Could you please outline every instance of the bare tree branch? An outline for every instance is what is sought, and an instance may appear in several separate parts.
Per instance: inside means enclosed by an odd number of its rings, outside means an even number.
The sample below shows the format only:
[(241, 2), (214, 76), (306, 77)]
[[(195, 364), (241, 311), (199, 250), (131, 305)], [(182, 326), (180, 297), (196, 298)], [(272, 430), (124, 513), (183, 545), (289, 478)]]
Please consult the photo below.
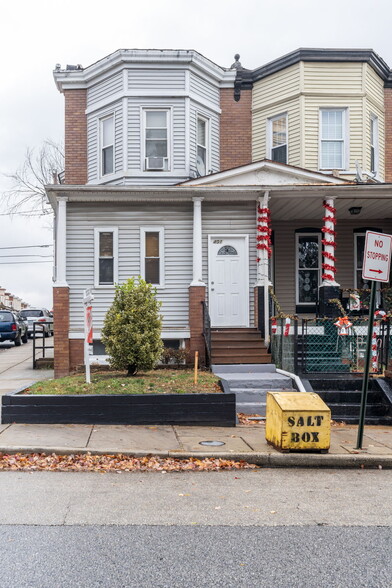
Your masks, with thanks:
[(64, 150), (62, 145), (50, 140), (45, 140), (39, 149), (29, 147), (26, 151), (25, 159), (21, 167), (11, 174), (4, 174), (12, 183), (10, 189), (2, 193), (0, 197), (7, 207), (7, 214), (16, 214), (29, 217), (36, 216), (52, 215), (52, 210), (47, 199), (44, 186), (50, 184), (57, 183), (58, 174), (64, 170)]

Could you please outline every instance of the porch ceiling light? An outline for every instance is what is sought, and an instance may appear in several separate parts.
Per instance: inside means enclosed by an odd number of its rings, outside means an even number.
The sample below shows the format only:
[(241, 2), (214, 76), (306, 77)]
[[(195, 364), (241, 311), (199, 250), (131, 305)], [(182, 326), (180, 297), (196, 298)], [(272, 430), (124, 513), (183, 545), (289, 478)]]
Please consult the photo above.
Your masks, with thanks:
[(350, 207), (348, 210), (351, 215), (357, 215), (361, 213), (362, 207), (358, 206), (353, 206), (355, 207)]

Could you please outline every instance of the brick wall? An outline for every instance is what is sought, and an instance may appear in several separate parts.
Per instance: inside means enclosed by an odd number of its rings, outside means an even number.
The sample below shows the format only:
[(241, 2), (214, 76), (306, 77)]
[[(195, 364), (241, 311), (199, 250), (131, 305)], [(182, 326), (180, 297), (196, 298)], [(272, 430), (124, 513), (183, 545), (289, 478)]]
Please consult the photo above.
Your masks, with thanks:
[(84, 364), (84, 343), (83, 339), (70, 339), (69, 342), (70, 372), (78, 371), (76, 369)]
[(54, 325), (54, 372), (55, 378), (58, 378), (69, 375), (70, 368), (69, 357), (69, 287), (53, 287), (53, 303)]
[(87, 120), (85, 112), (86, 108), (86, 90), (82, 89), (77, 89), (73, 90), (64, 90), (65, 102), (65, 183), (70, 184), (83, 185), (87, 183)]
[(225, 88), (220, 91), (221, 120), (220, 121), (220, 171), (251, 163), (252, 159), (252, 119), (251, 108), (252, 90), (242, 90), (239, 102), (234, 102), (234, 88)]
[(190, 339), (189, 350), (193, 360), (195, 351), (199, 351), (199, 365), (205, 365), (205, 344), (203, 334), (203, 314), (202, 301), (205, 301), (205, 286), (189, 286), (189, 313)]
[(385, 121), (385, 182), (392, 182), (392, 88), (384, 88)]

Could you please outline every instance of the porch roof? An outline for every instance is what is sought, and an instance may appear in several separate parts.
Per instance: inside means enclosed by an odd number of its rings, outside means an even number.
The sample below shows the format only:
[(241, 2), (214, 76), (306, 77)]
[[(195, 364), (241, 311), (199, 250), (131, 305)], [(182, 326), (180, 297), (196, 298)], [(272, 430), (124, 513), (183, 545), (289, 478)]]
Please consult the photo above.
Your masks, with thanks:
[(321, 202), (327, 198), (334, 198), (338, 218), (353, 218), (349, 211), (351, 206), (362, 207), (361, 213), (356, 217), (360, 220), (392, 217), (392, 183), (380, 183), (376, 184), (321, 184), (214, 186), (173, 186), (167, 187), (145, 186), (106, 186), (84, 185), (54, 185), (46, 186), (46, 192), (52, 207), (56, 210), (58, 201), (63, 198), (70, 202), (87, 203), (109, 203), (124, 204), (134, 202), (189, 202), (195, 197), (201, 197), (206, 202), (244, 202), (255, 201), (266, 192), (269, 192), (272, 219), (282, 220), (303, 219), (318, 219), (322, 213)]

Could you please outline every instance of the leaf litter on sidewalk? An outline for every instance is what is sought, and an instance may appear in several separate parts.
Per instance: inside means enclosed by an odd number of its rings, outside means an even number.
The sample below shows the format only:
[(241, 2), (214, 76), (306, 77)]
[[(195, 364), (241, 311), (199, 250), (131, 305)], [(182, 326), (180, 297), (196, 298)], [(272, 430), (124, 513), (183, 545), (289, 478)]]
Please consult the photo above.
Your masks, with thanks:
[(236, 461), (218, 458), (188, 458), (184, 459), (170, 458), (162, 458), (154, 456), (134, 457), (121, 454), (95, 455), (90, 453), (65, 455), (38, 453), (25, 454), (21, 453), (10, 454), (0, 453), (0, 471), (58, 471), (99, 472), (103, 473), (110, 472), (156, 471), (165, 472), (237, 470), (244, 469), (258, 469), (257, 465), (242, 461)]

